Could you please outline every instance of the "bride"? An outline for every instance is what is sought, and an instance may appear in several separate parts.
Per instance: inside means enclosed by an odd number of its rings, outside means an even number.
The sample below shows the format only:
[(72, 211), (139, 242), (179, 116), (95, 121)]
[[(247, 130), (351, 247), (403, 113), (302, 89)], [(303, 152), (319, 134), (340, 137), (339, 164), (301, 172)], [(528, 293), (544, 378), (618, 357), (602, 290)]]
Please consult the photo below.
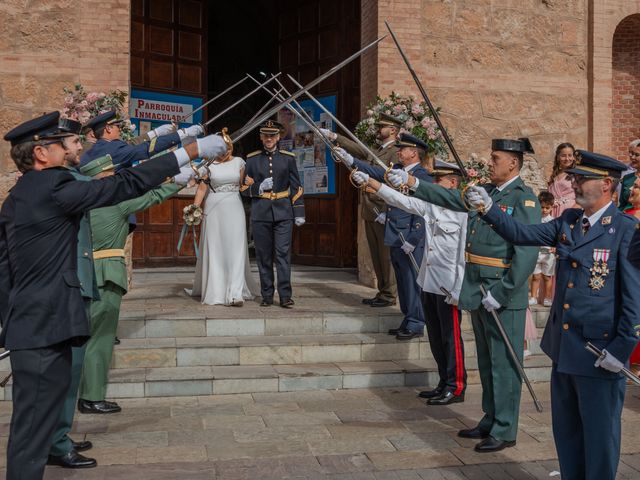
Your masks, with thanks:
[(247, 245), (247, 239), (245, 215), (239, 192), (240, 188), (240, 179), (244, 177), (245, 161), (239, 157), (233, 157), (223, 162), (215, 162), (208, 167), (208, 174), (198, 187), (194, 202), (199, 207), (204, 202), (204, 219), (201, 229), (200, 250), (201, 254), (197, 262), (193, 290), (189, 293), (193, 296), (200, 296), (202, 303), (211, 305), (220, 304), (234, 306), (243, 306), (244, 300), (254, 298), (252, 291), (256, 291), (255, 283), (251, 276)]

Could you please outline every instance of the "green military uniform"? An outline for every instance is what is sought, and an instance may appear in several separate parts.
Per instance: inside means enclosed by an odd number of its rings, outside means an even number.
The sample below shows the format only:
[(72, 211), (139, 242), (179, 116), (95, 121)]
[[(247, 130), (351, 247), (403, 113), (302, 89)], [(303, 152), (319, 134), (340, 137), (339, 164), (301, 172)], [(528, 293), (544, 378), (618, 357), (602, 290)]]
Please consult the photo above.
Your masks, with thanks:
[[(68, 435), (72, 427), (85, 352), (85, 344), (81, 347), (72, 347), (72, 369), (71, 382), (59, 421), (54, 434), (50, 455), (58, 457), (63, 456), (73, 450), (72, 442)], [(79, 226), (77, 250), (77, 273), (81, 287), (81, 294), (85, 302), (85, 308), (89, 319), (91, 301), (100, 299), (93, 264), (93, 257), (91, 229), (88, 212), (82, 216)], [(82, 175), (74, 169), (69, 169), (74, 177), (80, 181), (90, 181), (89, 177)]]
[[(79, 395), (81, 399), (96, 402), (105, 400), (108, 377), (122, 296), (127, 292), (128, 283), (124, 254), (124, 248), (129, 229), (128, 216), (160, 203), (182, 188), (173, 183), (169, 183), (149, 192), (142, 196), (113, 206), (92, 210), (90, 215), (93, 240), (95, 272), (101, 300), (92, 302), (90, 315), (91, 339), (87, 342)], [(92, 166), (92, 162), (82, 169)]]
[[(483, 390), (482, 405), (484, 416), (477, 427), (497, 440), (512, 441), (516, 440), (521, 390), (521, 380), (491, 315), (482, 305), (481, 283), (502, 307), (498, 313), (513, 346), (522, 362), (526, 308), (528, 304), (528, 292), (527, 281), (535, 266), (539, 247), (515, 246), (505, 241), (485, 223), (477, 212), (469, 212), (466, 246), (466, 266), (458, 307), (470, 311), (477, 347), (478, 364)], [(495, 204), (515, 219), (525, 224), (539, 223), (541, 218), (540, 206), (532, 190), (518, 176), (501, 191), (493, 186), (488, 186), (487, 190)], [(414, 196), (428, 202), (457, 211), (466, 211), (459, 191), (446, 189), (438, 185), (420, 182)]]
[[(375, 297), (385, 301), (394, 302), (397, 295), (397, 288), (395, 276), (391, 264), (389, 247), (384, 244), (385, 225), (375, 221), (379, 213), (387, 212), (387, 207), (384, 201), (374, 192), (363, 191), (361, 197), (362, 213), (367, 241), (377, 281), (378, 292)], [(370, 152), (345, 136), (338, 134), (336, 142), (341, 147), (355, 157), (373, 164), (374, 160)], [(385, 163), (393, 165), (397, 162), (397, 150), (394, 146), (395, 141), (391, 141), (386, 145), (379, 148), (376, 152), (377, 157)]]
[(635, 171), (624, 176), (621, 181), (620, 198), (619, 197), (618, 207), (620, 211), (624, 211), (628, 208), (632, 206), (629, 202), (630, 192), (631, 194), (631, 189), (638, 177)]

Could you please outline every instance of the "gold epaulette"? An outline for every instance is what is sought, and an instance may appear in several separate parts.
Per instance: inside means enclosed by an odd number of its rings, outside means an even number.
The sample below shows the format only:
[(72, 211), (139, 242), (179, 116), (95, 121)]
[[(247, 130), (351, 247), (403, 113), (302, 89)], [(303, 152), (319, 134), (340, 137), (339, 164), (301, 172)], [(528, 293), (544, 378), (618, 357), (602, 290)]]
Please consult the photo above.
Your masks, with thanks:
[(281, 153), (295, 157), (295, 154), (292, 152), (286, 150), (282, 150), (282, 149), (278, 151)]
[(262, 150), (257, 150), (250, 153), (246, 156), (246, 158), (250, 158), (259, 154), (262, 153)]

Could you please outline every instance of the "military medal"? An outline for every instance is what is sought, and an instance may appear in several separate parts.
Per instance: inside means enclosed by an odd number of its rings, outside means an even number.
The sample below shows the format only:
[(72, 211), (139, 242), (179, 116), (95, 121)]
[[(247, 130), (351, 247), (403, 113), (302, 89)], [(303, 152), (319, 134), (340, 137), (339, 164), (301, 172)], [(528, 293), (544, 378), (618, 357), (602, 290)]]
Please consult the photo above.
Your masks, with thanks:
[(609, 273), (607, 262), (610, 253), (610, 249), (594, 249), (593, 254), (593, 264), (590, 270), (591, 276), (589, 280), (589, 287), (594, 290), (599, 290), (603, 288), (605, 284), (605, 278)]

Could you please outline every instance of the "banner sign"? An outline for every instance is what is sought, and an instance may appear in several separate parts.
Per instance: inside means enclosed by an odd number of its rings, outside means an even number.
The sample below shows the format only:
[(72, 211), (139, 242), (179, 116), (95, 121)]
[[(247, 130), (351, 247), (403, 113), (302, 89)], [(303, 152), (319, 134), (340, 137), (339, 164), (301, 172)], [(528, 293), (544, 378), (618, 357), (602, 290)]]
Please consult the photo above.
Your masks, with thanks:
[(136, 126), (140, 135), (162, 124), (174, 122), (180, 127), (187, 127), (193, 124), (202, 123), (202, 111), (192, 114), (203, 102), (202, 98), (149, 91), (136, 89), (132, 89), (129, 102), (129, 113), (131, 120)]

